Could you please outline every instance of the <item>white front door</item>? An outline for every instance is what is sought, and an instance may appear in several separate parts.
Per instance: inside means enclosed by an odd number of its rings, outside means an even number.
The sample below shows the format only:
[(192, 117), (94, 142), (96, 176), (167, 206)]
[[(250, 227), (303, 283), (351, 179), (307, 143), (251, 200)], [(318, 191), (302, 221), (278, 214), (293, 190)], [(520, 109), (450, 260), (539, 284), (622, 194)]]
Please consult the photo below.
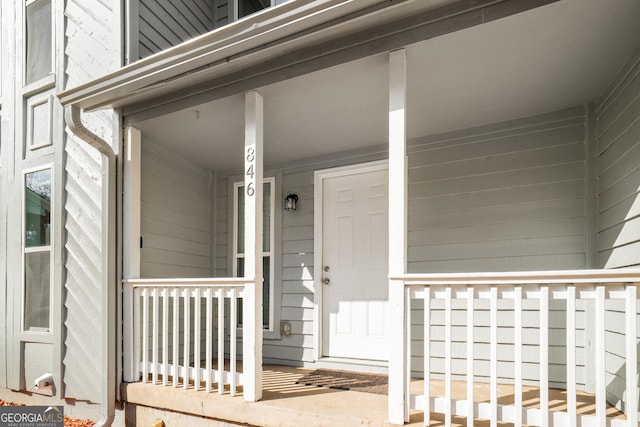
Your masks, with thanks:
[(322, 272), (323, 300), (322, 307), (323, 337), (322, 348), (323, 356), (375, 360), (388, 360), (387, 306), (388, 302), (388, 170), (376, 170), (324, 178), (322, 188), (323, 239), (322, 260)]

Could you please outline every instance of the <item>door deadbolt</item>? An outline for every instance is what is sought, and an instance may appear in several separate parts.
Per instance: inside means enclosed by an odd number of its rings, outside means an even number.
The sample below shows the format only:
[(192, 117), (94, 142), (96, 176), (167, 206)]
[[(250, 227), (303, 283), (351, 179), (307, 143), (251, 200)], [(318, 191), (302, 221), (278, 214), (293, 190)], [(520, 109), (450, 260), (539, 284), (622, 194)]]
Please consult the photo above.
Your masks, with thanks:
[(324, 266), (324, 270), (325, 272), (329, 272), (330, 268), (329, 266)]

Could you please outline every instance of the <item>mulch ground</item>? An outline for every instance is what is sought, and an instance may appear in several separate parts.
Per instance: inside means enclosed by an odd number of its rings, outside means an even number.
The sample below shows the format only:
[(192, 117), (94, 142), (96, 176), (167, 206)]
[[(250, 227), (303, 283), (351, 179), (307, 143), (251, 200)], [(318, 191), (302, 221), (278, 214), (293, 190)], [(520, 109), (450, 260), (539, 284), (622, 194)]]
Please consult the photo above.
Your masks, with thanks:
[[(95, 422), (89, 419), (79, 419), (71, 417), (65, 416), (64, 419), (64, 427), (91, 427), (95, 425)], [(0, 406), (26, 406), (23, 404), (18, 403), (3, 401), (5, 400), (0, 399)]]

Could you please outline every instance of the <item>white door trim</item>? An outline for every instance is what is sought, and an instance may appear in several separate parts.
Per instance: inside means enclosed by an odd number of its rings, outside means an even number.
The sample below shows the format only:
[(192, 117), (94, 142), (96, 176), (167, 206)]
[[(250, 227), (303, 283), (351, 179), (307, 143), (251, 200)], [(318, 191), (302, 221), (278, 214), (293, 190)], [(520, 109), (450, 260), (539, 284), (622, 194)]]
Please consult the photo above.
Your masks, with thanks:
[(323, 261), (322, 257), (323, 249), (323, 184), (325, 179), (369, 172), (379, 171), (388, 169), (388, 160), (376, 161), (314, 171), (314, 292), (314, 360), (318, 361), (323, 358), (322, 339), (323, 335), (322, 320), (322, 308), (323, 294), (322, 277), (323, 273), (322, 269)]

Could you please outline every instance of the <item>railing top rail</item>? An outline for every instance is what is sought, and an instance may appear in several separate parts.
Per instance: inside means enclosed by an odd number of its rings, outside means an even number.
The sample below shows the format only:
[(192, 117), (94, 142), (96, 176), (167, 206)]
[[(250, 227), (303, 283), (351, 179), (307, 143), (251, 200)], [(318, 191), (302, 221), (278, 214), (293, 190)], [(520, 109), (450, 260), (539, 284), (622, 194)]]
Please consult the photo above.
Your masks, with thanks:
[(628, 269), (570, 270), (544, 271), (495, 272), (461, 273), (438, 273), (416, 274), (390, 275), (388, 279), (402, 281), (406, 285), (495, 285), (532, 284), (609, 284), (632, 283), (640, 284), (640, 269)]
[(241, 277), (227, 277), (223, 278), (161, 278), (155, 279), (151, 278), (147, 279), (133, 279), (123, 280), (123, 284), (133, 287), (188, 287), (205, 286), (228, 287), (238, 287), (253, 282), (253, 279)]

